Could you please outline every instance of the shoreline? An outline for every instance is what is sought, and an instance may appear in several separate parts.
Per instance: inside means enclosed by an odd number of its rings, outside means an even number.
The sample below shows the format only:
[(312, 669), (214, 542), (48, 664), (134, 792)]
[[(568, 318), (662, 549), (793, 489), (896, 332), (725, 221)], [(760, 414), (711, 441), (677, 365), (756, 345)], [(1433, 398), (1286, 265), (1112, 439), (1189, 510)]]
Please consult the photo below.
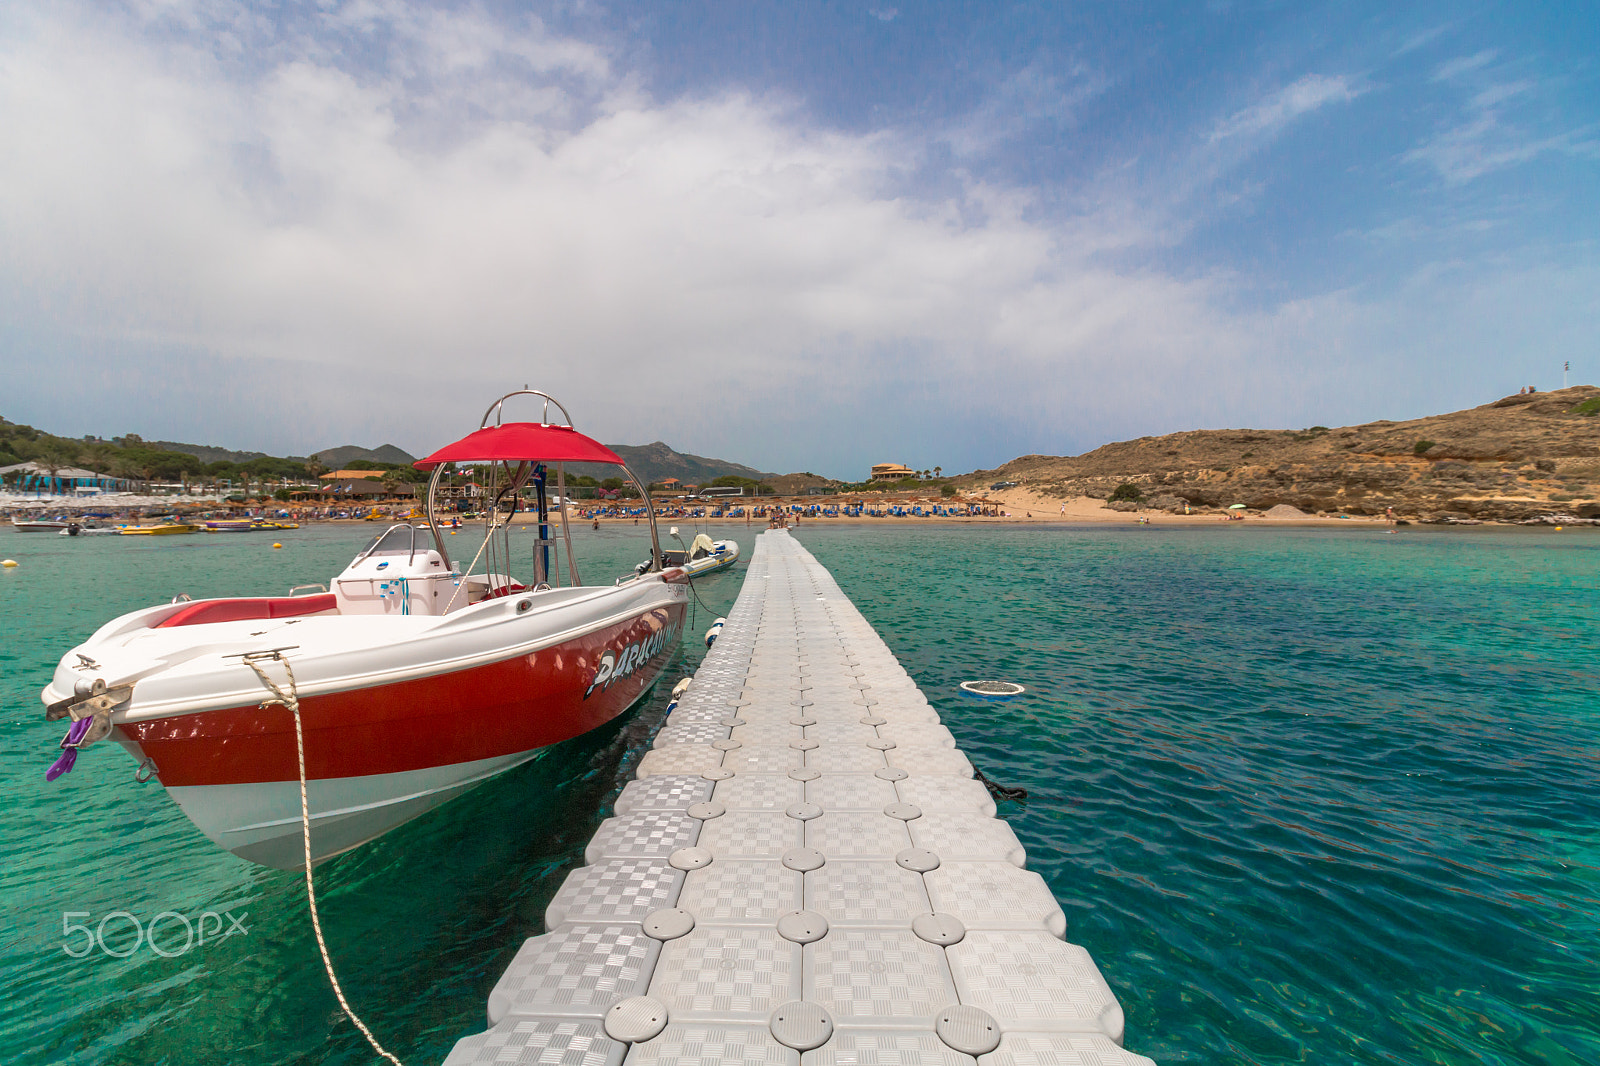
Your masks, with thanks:
[[(872, 500), (870, 496), (826, 497), (747, 497), (732, 506), (783, 507), (836, 506), (844, 500), (870, 500), (868, 506), (953, 506), (972, 502), (1002, 512), (985, 515), (790, 515), (790, 528), (814, 525), (928, 524), (987, 526), (1086, 526), (1107, 525), (1185, 527), (1218, 525), (1281, 528), (1330, 528), (1395, 529), (1400, 522), (1407, 527), (1561, 528), (1600, 525), (1600, 520), (1578, 518), (1515, 522), (1488, 520), (1423, 521), (1413, 516), (1309, 515), (1302, 517), (1270, 517), (1259, 510), (1234, 516), (1215, 509), (1187, 514), (1151, 509), (1113, 511), (1096, 497), (1044, 498), (1025, 491), (1009, 490), (986, 495), (979, 501), (953, 501), (941, 498)], [(189, 498), (163, 505), (144, 498), (118, 506), (110, 500), (0, 502), (0, 527), (9, 516), (21, 519), (82, 515), (88, 512), (115, 512), (109, 523), (137, 523), (175, 514), (185, 518), (240, 517), (242, 512), (305, 524), (371, 524), (403, 522), (412, 507), (393, 506), (369, 515), (329, 516), (305, 513), (305, 509), (286, 505), (244, 507)], [(767, 527), (768, 516), (711, 517), (657, 513), (658, 526), (678, 523), (740, 527), (758, 531)], [(597, 520), (604, 525), (643, 523), (642, 516), (572, 516), (574, 529)], [(513, 526), (532, 524), (533, 517), (522, 511), (512, 521)], [(668, 510), (681, 509), (678, 500)]]

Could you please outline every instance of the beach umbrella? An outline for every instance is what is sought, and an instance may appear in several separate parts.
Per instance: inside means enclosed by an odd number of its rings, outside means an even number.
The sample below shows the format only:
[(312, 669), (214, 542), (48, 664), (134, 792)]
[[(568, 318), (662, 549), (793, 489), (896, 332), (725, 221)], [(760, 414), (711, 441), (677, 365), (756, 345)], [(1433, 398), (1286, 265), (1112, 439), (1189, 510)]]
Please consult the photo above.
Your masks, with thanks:
[(1248, 506), (1240, 502), (1233, 505), (1230, 505), (1228, 509), (1232, 510), (1237, 509), (1244, 509)]

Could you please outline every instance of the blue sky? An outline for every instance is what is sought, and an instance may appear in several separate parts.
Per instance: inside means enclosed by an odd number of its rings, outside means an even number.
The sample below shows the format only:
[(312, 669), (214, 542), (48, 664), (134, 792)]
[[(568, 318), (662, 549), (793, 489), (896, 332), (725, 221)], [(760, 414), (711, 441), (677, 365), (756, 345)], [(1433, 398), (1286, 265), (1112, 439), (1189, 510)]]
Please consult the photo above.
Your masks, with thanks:
[(466, 431), (498, 392), (530, 383), (560, 394), (583, 427), (614, 443), (655, 440), (772, 469), (857, 476), (875, 460), (966, 471), (1030, 452), (1074, 453), (1111, 440), (1199, 427), (1327, 425), (1428, 414), (1486, 402), (1526, 385), (1600, 381), (1600, 22), (1585, 5), (1293, 3), (897, 4), (880, 3), (262, 4), (147, 2), (0, 11), (0, 349), (8, 370), (3, 415), (64, 433), (127, 433), (294, 453), (344, 442), (393, 442), (419, 453)]

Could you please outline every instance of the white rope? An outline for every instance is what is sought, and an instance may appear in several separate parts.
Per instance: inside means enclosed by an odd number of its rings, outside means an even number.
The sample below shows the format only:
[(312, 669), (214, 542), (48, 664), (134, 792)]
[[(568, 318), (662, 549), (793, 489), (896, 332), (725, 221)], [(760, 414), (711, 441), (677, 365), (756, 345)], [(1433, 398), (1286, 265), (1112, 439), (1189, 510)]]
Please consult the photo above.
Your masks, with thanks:
[(274, 652), (271, 657), (284, 665), (288, 679), (289, 689), (287, 693), (268, 677), (264, 670), (256, 661), (249, 659), (245, 661), (275, 697), (259, 704), (262, 710), (277, 704), (292, 711), (295, 726), (307, 898), (316, 939), (327, 976), (338, 1001), (345, 1014), (364, 1036), (377, 1054), (397, 1066), (402, 1066), (401, 1061), (381, 1045), (370, 1030), (349, 1005), (334, 970), (324, 938), (315, 894), (311, 856), (311, 842), (302, 720), (298, 700), (297, 686), (290, 662), (279, 653)]
[(463, 573), (442, 613), (448, 613), (481, 557), (488, 546), (496, 530), (502, 526), (498, 519), (498, 511), (491, 519), (485, 540), (465, 572)]

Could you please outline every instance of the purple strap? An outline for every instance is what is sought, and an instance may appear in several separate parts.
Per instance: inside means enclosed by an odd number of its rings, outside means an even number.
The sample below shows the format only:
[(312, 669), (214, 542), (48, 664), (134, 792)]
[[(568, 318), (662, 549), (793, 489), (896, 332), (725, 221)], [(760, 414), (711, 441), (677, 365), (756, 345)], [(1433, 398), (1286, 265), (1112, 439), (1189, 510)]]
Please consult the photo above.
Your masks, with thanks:
[(74, 721), (60, 745), (62, 753), (47, 771), (46, 778), (48, 783), (71, 771), (75, 763), (79, 746), (95, 720), (90, 716)]
[(64, 774), (70, 772), (75, 762), (78, 748), (67, 748), (46, 772), (46, 782), (53, 781)]

